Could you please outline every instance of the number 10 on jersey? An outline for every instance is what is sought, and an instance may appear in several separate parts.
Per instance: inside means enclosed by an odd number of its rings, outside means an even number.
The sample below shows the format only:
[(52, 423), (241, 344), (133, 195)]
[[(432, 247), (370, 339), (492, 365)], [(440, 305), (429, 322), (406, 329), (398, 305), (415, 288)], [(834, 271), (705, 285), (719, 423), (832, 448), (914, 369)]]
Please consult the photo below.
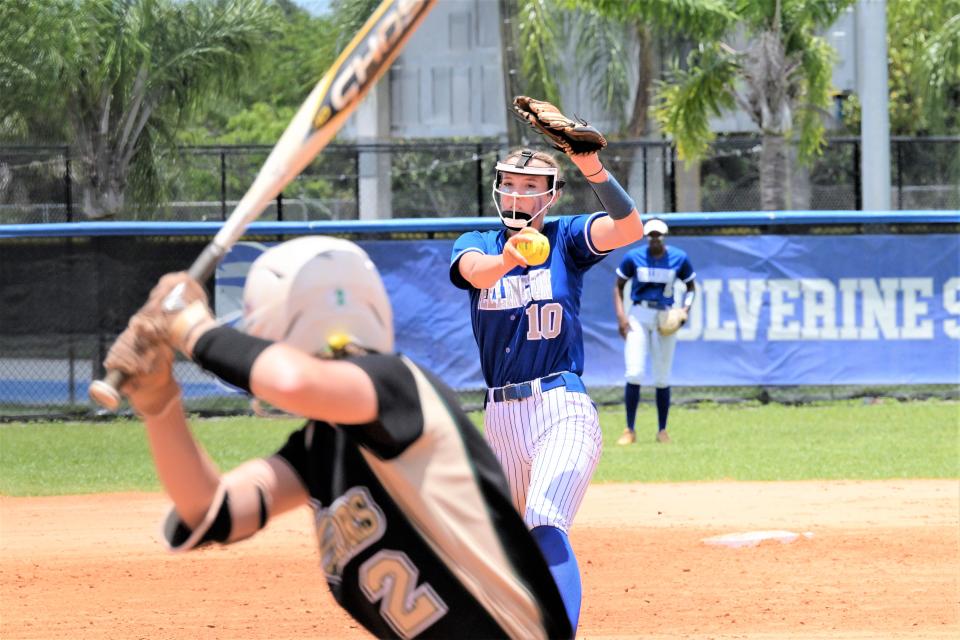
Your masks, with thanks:
[(533, 303), (527, 307), (525, 313), (528, 319), (528, 330), (526, 336), (528, 340), (552, 339), (560, 334), (563, 317), (563, 310), (561, 304), (554, 302), (541, 305)]

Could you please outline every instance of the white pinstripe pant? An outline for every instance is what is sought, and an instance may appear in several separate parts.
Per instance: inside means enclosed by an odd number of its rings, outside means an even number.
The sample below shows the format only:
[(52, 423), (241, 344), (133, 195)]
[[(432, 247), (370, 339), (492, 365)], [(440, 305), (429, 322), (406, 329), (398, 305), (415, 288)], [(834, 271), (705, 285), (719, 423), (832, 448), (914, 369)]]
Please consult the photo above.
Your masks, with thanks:
[(534, 393), (530, 398), (493, 403), (489, 390), (484, 420), (486, 439), (499, 461), (509, 483), (514, 503), (529, 529), (547, 524), (568, 532), (581, 504), (602, 453), (602, 437), (597, 410), (587, 394), (569, 391), (561, 386), (542, 393), (539, 379), (532, 381)]

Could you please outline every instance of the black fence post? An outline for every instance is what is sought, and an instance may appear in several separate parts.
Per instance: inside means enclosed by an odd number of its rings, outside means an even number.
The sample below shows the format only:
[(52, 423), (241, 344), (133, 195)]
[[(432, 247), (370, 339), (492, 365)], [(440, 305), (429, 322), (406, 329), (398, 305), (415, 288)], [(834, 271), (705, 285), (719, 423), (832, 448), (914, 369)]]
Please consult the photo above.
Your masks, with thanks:
[(669, 160), (669, 192), (671, 201), (669, 208), (669, 212), (677, 212), (676, 204), (677, 200), (676, 193), (676, 165), (675, 161), (676, 151), (671, 145), (664, 145), (664, 170), (668, 169), (667, 163)]
[[(68, 387), (69, 403), (72, 409), (76, 402), (76, 376), (75, 372), (76, 366), (76, 351), (75, 349), (76, 337), (72, 332), (68, 334)], [(77, 274), (77, 264), (74, 237), (66, 237), (65, 242), (66, 262), (68, 266), (68, 272), (71, 274)]]
[(102, 379), (105, 373), (103, 362), (108, 351), (105, 343), (108, 338), (105, 334), (108, 330), (106, 316), (104, 312), (107, 307), (104, 301), (105, 295), (103, 262), (104, 258), (104, 239), (100, 236), (93, 236), (91, 240), (95, 273), (95, 295), (97, 320), (97, 328), (96, 345), (93, 351), (94, 362), (92, 368), (94, 379)]
[(898, 141), (892, 141), (896, 146), (897, 172), (897, 190), (898, 210), (903, 210), (903, 172), (902, 149), (902, 144)]
[(642, 213), (647, 214), (647, 204), (650, 200), (648, 192), (648, 157), (647, 159), (648, 148), (646, 144), (641, 147), (642, 169), (643, 201), (642, 206)]
[(70, 148), (69, 146), (65, 148), (65, 166), (64, 189), (64, 195), (66, 211), (66, 222), (72, 222), (73, 220), (72, 182), (70, 154)]
[(483, 183), (483, 170), (482, 166), (483, 160), (483, 148), (482, 143), (477, 143), (476, 150), (477, 159), (476, 164), (477, 199), (477, 216), (483, 216), (483, 196), (484, 190), (482, 185)]
[(227, 190), (226, 167), (226, 154), (225, 150), (221, 149), (220, 154), (220, 164), (221, 182), (220, 186), (221, 194), (221, 219), (225, 221), (227, 218)]
[(101, 330), (98, 335), (96, 354), (96, 361), (94, 369), (94, 372), (96, 379), (102, 379), (106, 372), (103, 362), (105, 360), (109, 347), (107, 346), (108, 336), (104, 334), (105, 329), (101, 326)]
[(281, 191), (277, 196), (277, 221), (283, 221), (283, 194)]
[(860, 142), (855, 140), (852, 143), (854, 147), (853, 154), (853, 170), (855, 193), (855, 210), (862, 210), (862, 191), (860, 163)]
[(354, 189), (355, 195), (354, 199), (357, 204), (357, 219), (360, 219), (360, 150), (358, 145), (354, 149), (354, 162), (355, 172)]
[(74, 336), (70, 334), (69, 338), (68, 349), (68, 403), (72, 408), (76, 403), (76, 393), (75, 388), (76, 384), (75, 369), (75, 359)]

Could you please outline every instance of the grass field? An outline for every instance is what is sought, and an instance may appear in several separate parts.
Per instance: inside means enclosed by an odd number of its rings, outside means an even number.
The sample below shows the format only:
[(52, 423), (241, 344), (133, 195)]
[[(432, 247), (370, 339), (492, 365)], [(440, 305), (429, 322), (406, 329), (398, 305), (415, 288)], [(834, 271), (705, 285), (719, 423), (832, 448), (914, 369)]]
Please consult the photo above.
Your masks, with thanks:
[[(946, 399), (905, 402), (853, 400), (796, 406), (748, 404), (724, 405), (705, 403), (676, 407), (671, 411), (671, 445), (654, 443), (656, 416), (653, 407), (642, 406), (638, 415), (638, 444), (619, 448), (615, 443), (623, 428), (623, 409), (601, 408), (605, 447), (595, 482), (676, 482), (681, 481), (930, 478), (960, 478), (960, 403)], [(16, 496), (159, 490), (141, 424), (133, 419), (103, 423), (13, 423), (0, 425), (0, 494)], [(249, 458), (271, 453), (285, 441), (287, 434), (299, 426), (300, 420), (238, 417), (194, 420), (195, 432), (221, 468), (228, 469)], [(470, 415), (478, 425), (483, 421), (479, 412)]]

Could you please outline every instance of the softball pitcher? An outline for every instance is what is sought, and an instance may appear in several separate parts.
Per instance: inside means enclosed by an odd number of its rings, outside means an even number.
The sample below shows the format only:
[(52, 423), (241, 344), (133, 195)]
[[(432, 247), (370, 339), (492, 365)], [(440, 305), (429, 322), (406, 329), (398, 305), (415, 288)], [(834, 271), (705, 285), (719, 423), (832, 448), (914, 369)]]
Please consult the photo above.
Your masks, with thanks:
[[(630, 197), (603, 167), (596, 152), (607, 143), (593, 127), (566, 119), (551, 104), (520, 97), (515, 100), (515, 109), (570, 157), (595, 191), (605, 211), (544, 221), (547, 213), (560, 196), (564, 183), (556, 160), (547, 153), (518, 149), (497, 164), (492, 197), (505, 228), (497, 231), (465, 233), (455, 242), (449, 274), (454, 285), (470, 293), (472, 324), (487, 387), (484, 422), (486, 438), (507, 475), (515, 505), (540, 546), (562, 594), (573, 629), (577, 628), (581, 599), (581, 577), (567, 534), (587, 489), (603, 448), (597, 412), (580, 377), (585, 362), (579, 307), (584, 273), (612, 250), (641, 238), (643, 225)], [(541, 232), (551, 249), (544, 263), (532, 267), (521, 250), (530, 228)]]
[[(670, 377), (677, 339), (676, 332), (685, 321), (696, 295), (695, 273), (687, 255), (682, 249), (667, 246), (663, 241), (668, 232), (668, 227), (662, 219), (651, 219), (644, 225), (649, 246), (635, 248), (627, 252), (618, 268), (614, 292), (614, 306), (620, 334), (625, 339), (625, 390), (626, 428), (618, 441), (618, 445), (628, 445), (636, 442), (635, 421), (647, 356), (649, 354), (654, 383), (658, 422), (657, 442), (668, 443), (667, 422), (670, 405)], [(678, 280), (685, 284), (686, 290), (681, 308), (674, 309), (675, 286)], [(630, 294), (631, 304), (628, 312), (624, 311), (623, 288), (627, 281), (632, 281)]]

